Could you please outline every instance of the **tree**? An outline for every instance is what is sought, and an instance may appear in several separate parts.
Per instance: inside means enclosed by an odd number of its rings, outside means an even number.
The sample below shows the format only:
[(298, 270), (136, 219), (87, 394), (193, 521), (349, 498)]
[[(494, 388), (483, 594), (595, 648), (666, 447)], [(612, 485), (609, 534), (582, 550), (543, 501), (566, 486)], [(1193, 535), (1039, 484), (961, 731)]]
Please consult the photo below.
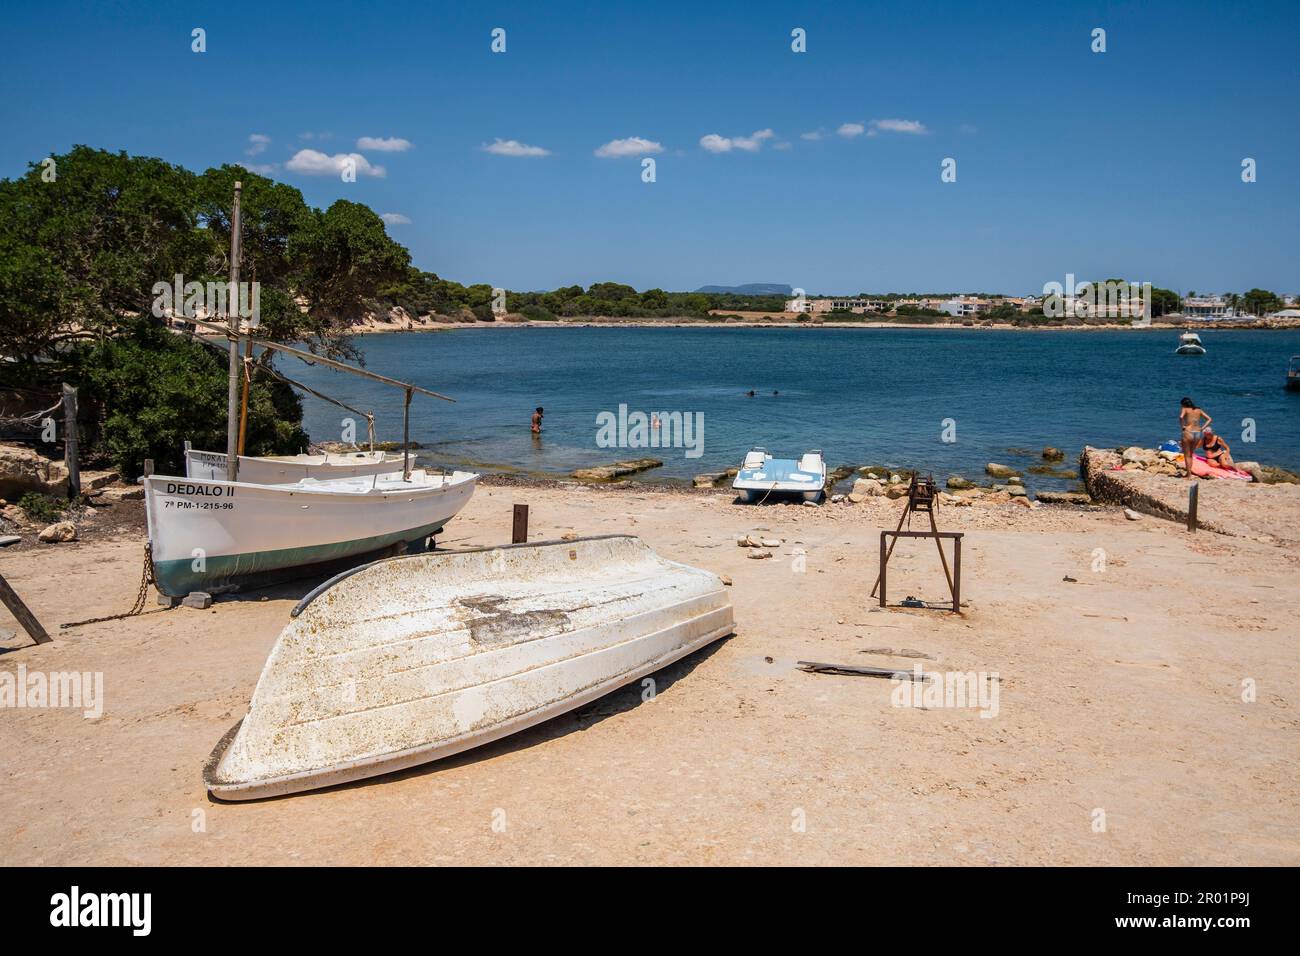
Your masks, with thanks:
[(1248, 314), (1263, 316), (1272, 312), (1279, 311), (1283, 306), (1281, 298), (1271, 291), (1254, 288), (1240, 297), (1241, 301)]
[(313, 212), (292, 236), (288, 248), (289, 259), (294, 264), (297, 289), (307, 299), (312, 315), (310, 330), (319, 334), (335, 331), (360, 317), (368, 300), (374, 297), (381, 285), (406, 277), (410, 254), (387, 236), (382, 219), (366, 206), (339, 199), (324, 212)]

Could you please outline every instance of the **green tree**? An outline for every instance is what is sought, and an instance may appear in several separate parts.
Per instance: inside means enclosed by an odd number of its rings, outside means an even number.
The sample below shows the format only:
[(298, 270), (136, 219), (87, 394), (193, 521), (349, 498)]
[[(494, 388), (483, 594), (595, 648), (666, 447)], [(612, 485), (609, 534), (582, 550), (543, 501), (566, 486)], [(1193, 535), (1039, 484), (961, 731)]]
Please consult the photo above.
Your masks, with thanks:
[(1248, 314), (1263, 316), (1282, 309), (1283, 305), (1281, 298), (1273, 292), (1258, 288), (1254, 288), (1240, 297), (1242, 304)]
[(287, 254), (294, 266), (297, 291), (306, 298), (313, 318), (309, 325), (312, 332), (323, 334), (350, 324), (362, 315), (367, 301), (374, 298), (380, 286), (406, 277), (409, 264), (409, 253), (389, 237), (379, 216), (365, 205), (339, 199), (324, 212), (314, 211), (290, 238)]

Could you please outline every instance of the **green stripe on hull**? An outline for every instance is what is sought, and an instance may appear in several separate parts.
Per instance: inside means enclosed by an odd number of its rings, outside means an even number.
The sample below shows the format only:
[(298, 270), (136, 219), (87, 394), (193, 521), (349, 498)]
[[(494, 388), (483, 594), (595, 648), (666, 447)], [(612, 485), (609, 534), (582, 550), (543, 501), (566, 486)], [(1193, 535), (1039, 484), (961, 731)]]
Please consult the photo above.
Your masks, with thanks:
[(446, 521), (420, 528), (351, 541), (234, 555), (228, 555), (206, 558), (205, 571), (195, 572), (193, 559), (154, 562), (155, 587), (163, 595), (182, 597), (193, 591), (206, 591), (232, 583), (236, 579), (256, 574), (316, 564), (371, 553), (402, 542), (410, 543), (440, 532)]

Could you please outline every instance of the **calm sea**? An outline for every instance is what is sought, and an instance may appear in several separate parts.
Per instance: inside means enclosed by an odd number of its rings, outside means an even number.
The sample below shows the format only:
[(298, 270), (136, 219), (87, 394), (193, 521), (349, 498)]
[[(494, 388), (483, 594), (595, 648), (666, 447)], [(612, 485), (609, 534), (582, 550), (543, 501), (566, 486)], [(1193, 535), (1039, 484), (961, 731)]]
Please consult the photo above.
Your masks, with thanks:
[[(755, 444), (791, 456), (820, 447), (830, 464), (880, 464), (980, 477), (989, 460), (1027, 467), (1046, 444), (1064, 449), (1071, 468), (1082, 446), (1152, 445), (1177, 436), (1178, 399), (1189, 394), (1211, 414), (1236, 456), (1300, 470), (1300, 394), (1283, 388), (1288, 357), (1300, 353), (1300, 332), (1204, 331), (1205, 357), (1175, 356), (1178, 332), (1026, 332), (993, 330), (652, 328), (515, 328), (371, 335), (359, 340), (370, 369), (453, 396), (456, 405), (417, 396), (412, 405), (412, 439), (425, 446), (420, 456), (431, 463), (549, 475), (629, 457), (662, 457), (664, 466), (642, 477), (680, 479), (734, 465)], [(625, 404), (630, 411), (703, 413), (703, 456), (688, 458), (685, 449), (602, 448), (597, 445), (597, 415)], [(342, 373), (281, 358), (288, 373), (352, 405), (375, 410), (380, 439), (401, 438), (401, 393)], [(306, 427), (315, 440), (338, 438), (342, 412), (307, 396)], [(536, 440), (529, 432), (530, 415), (537, 404), (545, 407), (544, 433)], [(1040, 488), (1069, 486), (1068, 480), (1030, 476), (1027, 483)], [(1254, 422), (1254, 443), (1242, 437), (1249, 420)]]

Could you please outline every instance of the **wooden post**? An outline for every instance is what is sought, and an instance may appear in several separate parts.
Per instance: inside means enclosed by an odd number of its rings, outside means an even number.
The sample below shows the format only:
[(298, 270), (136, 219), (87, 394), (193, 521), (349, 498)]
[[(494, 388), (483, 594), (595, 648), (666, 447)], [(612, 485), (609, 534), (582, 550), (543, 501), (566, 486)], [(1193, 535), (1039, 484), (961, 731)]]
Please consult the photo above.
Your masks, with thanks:
[(403, 481), (409, 481), (411, 472), (409, 430), (409, 422), (410, 406), (413, 394), (412, 389), (408, 387), (405, 391), (404, 404), (403, 445), (404, 458)]
[(880, 538), (880, 557), (879, 572), (877, 580), (877, 586), (879, 594), (879, 607), (886, 607), (886, 571), (888, 556), (886, 545), (886, 539), (887, 533), (882, 530)]
[(24, 628), (37, 645), (52, 642), (52, 639), (6, 580), (0, 574), (0, 600)]
[(961, 556), (962, 538), (959, 533), (954, 540), (954, 561), (953, 570), (954, 574), (952, 592), (954, 613), (961, 614), (960, 606), (961, 566)]
[(68, 471), (68, 497), (71, 499), (79, 496), (81, 491), (80, 481), (77, 419), (77, 388), (64, 383), (62, 387), (62, 397), (65, 421), (65, 465)]
[(514, 504), (513, 512), (512, 544), (526, 543), (528, 539), (528, 528), (529, 506), (525, 504)]
[(145, 459), (143, 463), (143, 475), (146, 477), (152, 476), (154, 472), (154, 459)]
[(1189, 496), (1187, 528), (1189, 532), (1195, 532), (1198, 528), (1198, 502), (1199, 482), (1193, 479), (1189, 488)]
[[(251, 373), (250, 373), (252, 353), (251, 336), (246, 343), (245, 356), (243, 363), (243, 369), (241, 395), (241, 405), (237, 446), (238, 454), (242, 456), (245, 452), (249, 395), (251, 387)], [(237, 346), (236, 342), (231, 346)]]
[[(239, 323), (237, 315), (231, 315), (231, 303), (227, 301), (227, 323), (229, 358), (227, 452), (227, 481), (237, 481), (238, 460), (239, 376), (241, 363), (238, 344)], [(240, 223), (240, 201), (242, 184), (237, 181), (234, 185), (234, 195), (231, 220), (230, 293), (235, 299), (235, 313), (238, 313), (238, 285), (239, 281), (241, 232)]]

